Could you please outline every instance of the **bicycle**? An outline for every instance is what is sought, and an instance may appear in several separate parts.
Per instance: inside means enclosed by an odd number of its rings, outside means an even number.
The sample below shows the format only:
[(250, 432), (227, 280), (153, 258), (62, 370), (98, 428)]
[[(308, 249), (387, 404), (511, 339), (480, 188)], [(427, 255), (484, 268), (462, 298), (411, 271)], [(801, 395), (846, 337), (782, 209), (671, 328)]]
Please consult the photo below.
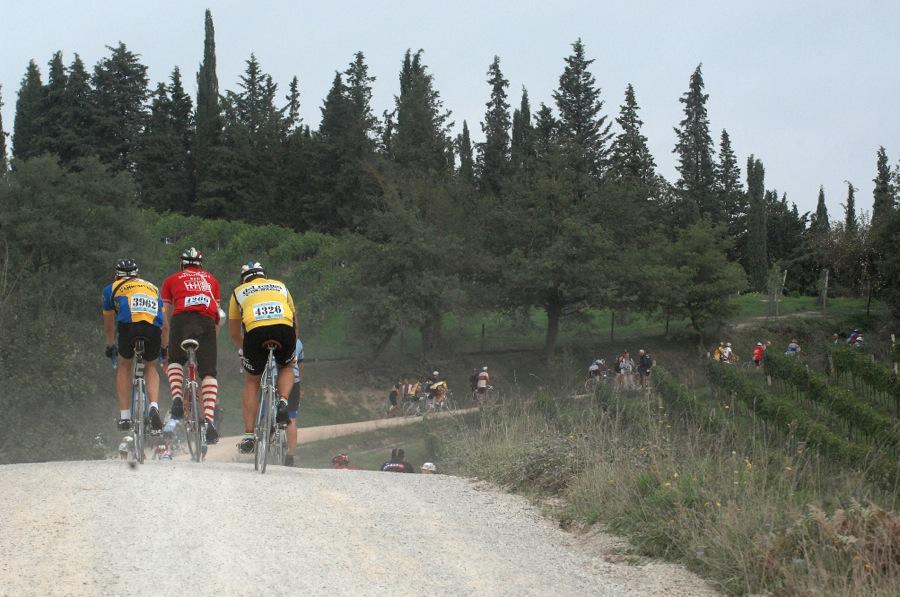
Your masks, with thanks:
[(146, 387), (146, 382), (144, 378), (144, 369), (145, 365), (143, 359), (145, 338), (138, 337), (133, 340), (134, 353), (132, 375), (132, 393), (131, 412), (132, 424), (131, 428), (133, 439), (133, 457), (136, 462), (143, 464), (145, 459), (144, 445), (145, 431), (145, 419), (148, 407)]
[(263, 347), (268, 351), (267, 363), (261, 378), (259, 407), (255, 426), (254, 457), (254, 468), (264, 474), (266, 470), (270, 447), (276, 464), (283, 464), (287, 450), (286, 431), (286, 426), (282, 424), (275, 425), (277, 414), (277, 369), (275, 361), (274, 352), (281, 348), (281, 344), (274, 340), (269, 340), (263, 343)]
[(485, 387), (483, 393), (477, 388), (472, 391), (472, 403), (477, 406), (480, 407), (493, 402), (496, 400), (494, 388), (491, 384)]
[(186, 339), (181, 342), (181, 347), (187, 355), (187, 359), (185, 375), (185, 404), (184, 425), (188, 448), (191, 458), (195, 462), (202, 462), (206, 445), (206, 435), (205, 420), (202, 416), (202, 407), (200, 403), (200, 392), (196, 354), (199, 344), (195, 339)]
[(402, 408), (402, 414), (407, 417), (414, 416), (421, 416), (423, 413), (423, 405), (426, 403), (427, 399), (426, 395), (418, 394), (419, 395), (409, 396), (404, 400)]

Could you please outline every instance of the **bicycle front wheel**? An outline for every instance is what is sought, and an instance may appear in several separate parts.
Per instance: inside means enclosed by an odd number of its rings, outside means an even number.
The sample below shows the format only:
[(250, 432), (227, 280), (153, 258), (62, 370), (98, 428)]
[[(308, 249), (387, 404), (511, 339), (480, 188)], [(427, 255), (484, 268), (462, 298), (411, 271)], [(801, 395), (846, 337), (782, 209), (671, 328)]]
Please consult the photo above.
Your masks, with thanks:
[(273, 392), (271, 387), (266, 387), (263, 389), (256, 429), (254, 449), (255, 455), (255, 469), (260, 471), (261, 475), (265, 473), (268, 454), (269, 441), (271, 426), (271, 416), (273, 397)]

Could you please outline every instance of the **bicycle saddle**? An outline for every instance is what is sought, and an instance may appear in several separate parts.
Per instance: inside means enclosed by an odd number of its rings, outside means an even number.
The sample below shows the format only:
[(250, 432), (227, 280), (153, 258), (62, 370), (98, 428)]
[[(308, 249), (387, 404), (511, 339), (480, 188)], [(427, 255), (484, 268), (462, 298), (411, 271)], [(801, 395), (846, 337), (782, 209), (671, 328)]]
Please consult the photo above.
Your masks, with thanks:
[(199, 347), (199, 343), (193, 339), (185, 339), (180, 343), (181, 348), (186, 351), (191, 350), (195, 350)]
[(263, 348), (268, 351), (269, 350), (278, 350), (282, 348), (282, 344), (275, 340), (270, 339), (262, 343)]

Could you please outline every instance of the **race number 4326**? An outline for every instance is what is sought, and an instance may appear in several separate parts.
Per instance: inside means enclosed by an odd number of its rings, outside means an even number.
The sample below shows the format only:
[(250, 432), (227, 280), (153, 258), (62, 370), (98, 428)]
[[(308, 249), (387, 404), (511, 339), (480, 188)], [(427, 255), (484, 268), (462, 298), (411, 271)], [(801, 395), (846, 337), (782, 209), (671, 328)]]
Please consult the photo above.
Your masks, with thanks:
[(276, 302), (266, 302), (253, 306), (253, 312), (254, 320), (261, 321), (261, 320), (278, 319), (284, 317), (284, 311), (282, 305)]

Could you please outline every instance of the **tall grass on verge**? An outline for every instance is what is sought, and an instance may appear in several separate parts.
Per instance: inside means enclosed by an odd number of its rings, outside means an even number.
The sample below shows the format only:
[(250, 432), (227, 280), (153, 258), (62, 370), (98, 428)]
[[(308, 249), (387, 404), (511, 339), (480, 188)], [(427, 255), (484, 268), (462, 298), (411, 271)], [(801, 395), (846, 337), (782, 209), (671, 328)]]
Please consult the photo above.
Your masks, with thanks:
[(610, 530), (628, 537), (641, 553), (682, 562), (731, 595), (767, 591), (784, 594), (894, 595), (900, 576), (900, 521), (894, 513), (898, 497), (867, 480), (863, 474), (822, 457), (791, 436), (747, 414), (734, 415), (734, 407), (683, 387), (663, 372), (668, 392), (611, 394), (602, 389), (594, 399), (582, 400), (545, 396), (488, 410), (479, 420), (456, 428), (442, 439), (442, 460), (458, 473), (492, 480), (511, 490), (539, 496), (560, 496), (564, 505), (556, 512), (564, 522), (601, 523)]

